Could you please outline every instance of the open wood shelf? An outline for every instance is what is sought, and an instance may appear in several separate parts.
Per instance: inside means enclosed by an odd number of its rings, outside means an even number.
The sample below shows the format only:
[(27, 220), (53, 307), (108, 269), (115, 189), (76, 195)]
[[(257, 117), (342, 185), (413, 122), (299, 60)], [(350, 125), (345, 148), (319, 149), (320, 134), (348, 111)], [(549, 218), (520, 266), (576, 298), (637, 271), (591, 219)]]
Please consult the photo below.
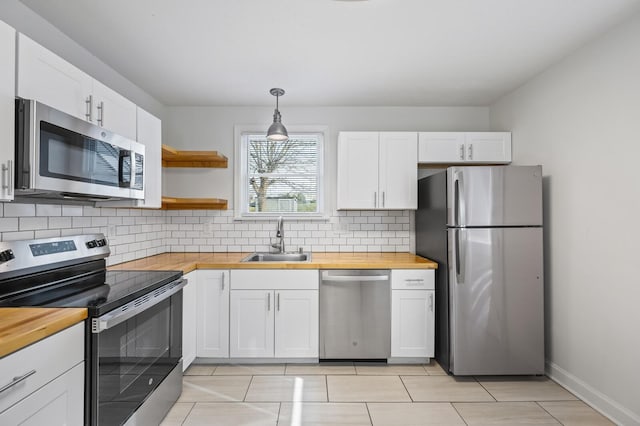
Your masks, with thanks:
[(227, 210), (227, 200), (214, 198), (186, 198), (166, 197), (162, 196), (162, 210), (199, 210), (203, 209), (216, 210)]
[(228, 158), (220, 154), (216, 151), (190, 151), (176, 150), (175, 148), (162, 144), (162, 167), (178, 167), (201, 168), (227, 168), (228, 164)]

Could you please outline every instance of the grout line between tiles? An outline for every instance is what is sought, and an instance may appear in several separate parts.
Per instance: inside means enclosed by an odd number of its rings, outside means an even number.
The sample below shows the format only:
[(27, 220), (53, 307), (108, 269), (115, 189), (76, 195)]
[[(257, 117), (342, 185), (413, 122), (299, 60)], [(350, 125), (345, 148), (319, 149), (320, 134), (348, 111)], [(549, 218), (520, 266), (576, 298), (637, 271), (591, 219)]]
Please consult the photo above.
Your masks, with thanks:
[(415, 402), (411, 394), (406, 386), (406, 385), (401, 375), (398, 375), (399, 378), (409, 397), (410, 397), (411, 403)]
[(181, 426), (184, 425), (184, 424), (195, 407), (196, 403), (194, 402), (191, 407), (189, 411), (182, 421), (180, 423)]
[(475, 377), (477, 376), (473, 376), (474, 380), (493, 398), (495, 402), (498, 402), (497, 398)]
[(278, 411), (276, 418), (276, 426), (279, 426), (280, 424), (280, 415), (282, 406), (282, 402), (279, 402), (279, 406)]
[(373, 422), (372, 417), (370, 412), (369, 407), (367, 402), (365, 402), (365, 407), (366, 407), (369, 418), (370, 424), (373, 426)]
[(453, 402), (449, 402), (449, 403), (456, 412), (460, 418), (464, 423), (465, 425), (469, 425), (468, 424), (466, 420), (458, 410)]
[(248, 386), (245, 392), (245, 394), (241, 402), (246, 402), (246, 398), (248, 394), (250, 388), (252, 384), (254, 376), (252, 375)]
[(543, 410), (547, 413), (555, 420), (561, 425), (563, 425), (563, 423), (551, 413), (547, 410), (546, 410), (544, 406), (541, 405), (538, 401), (534, 401), (534, 403), (540, 407)]

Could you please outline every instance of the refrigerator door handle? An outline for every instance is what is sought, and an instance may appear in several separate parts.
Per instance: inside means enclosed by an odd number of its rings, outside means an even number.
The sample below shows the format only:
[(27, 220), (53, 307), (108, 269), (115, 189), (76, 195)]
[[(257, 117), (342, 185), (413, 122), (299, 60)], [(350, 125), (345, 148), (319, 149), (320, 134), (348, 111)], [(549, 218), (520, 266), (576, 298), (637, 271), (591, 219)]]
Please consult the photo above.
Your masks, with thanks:
[(454, 182), (454, 226), (459, 226), (459, 208), (460, 210), (459, 201), (459, 182), (456, 176), (456, 180)]
[(461, 246), (461, 240), (460, 236), (461, 230), (455, 229), (455, 257), (456, 279), (456, 284), (464, 284), (465, 275), (464, 272), (464, 263), (463, 253), (465, 252), (465, 248)]

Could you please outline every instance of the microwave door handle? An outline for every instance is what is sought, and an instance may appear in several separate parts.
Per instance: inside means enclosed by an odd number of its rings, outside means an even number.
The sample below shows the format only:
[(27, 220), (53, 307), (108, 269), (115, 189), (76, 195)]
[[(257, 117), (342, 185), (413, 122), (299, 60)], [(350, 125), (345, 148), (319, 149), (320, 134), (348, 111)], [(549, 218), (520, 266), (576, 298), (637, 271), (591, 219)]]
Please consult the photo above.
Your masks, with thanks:
[(130, 165), (130, 170), (131, 168), (132, 151), (127, 150), (120, 151), (118, 167), (118, 181), (119, 187), (127, 188), (131, 187), (131, 170), (129, 176), (129, 181), (127, 182), (124, 181), (124, 162), (126, 157), (129, 157)]

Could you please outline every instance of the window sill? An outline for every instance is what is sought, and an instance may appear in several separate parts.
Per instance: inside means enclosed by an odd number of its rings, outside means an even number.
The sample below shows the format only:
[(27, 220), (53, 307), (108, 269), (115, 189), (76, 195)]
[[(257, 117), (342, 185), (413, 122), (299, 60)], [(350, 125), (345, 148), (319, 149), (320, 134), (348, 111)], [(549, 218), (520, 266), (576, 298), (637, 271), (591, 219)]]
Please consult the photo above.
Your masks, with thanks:
[(305, 215), (283, 214), (267, 214), (259, 216), (246, 215), (238, 216), (233, 217), (233, 222), (252, 221), (262, 221), (277, 220), (281, 215), (285, 221), (292, 220), (299, 221), (303, 221), (328, 222), (330, 219), (330, 217), (324, 214), (320, 213), (316, 215)]

